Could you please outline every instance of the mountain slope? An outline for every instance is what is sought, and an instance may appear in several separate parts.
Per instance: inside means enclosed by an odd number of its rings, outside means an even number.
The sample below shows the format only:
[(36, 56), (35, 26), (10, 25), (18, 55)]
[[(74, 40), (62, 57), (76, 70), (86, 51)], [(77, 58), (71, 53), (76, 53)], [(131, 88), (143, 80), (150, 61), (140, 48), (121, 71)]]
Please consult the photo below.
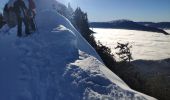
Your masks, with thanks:
[(126, 20), (115, 20), (117, 21), (105, 22), (94, 22), (90, 23), (90, 26), (94, 28), (108, 28), (123, 29), (137, 30), (146, 31), (155, 32), (162, 33), (166, 35), (170, 34), (161, 29), (149, 26), (146, 26), (132, 21)]
[[(57, 13), (48, 5), (44, 5), (44, 9), (38, 10), (36, 20), (39, 31), (28, 37), (18, 38), (16, 35), (16, 27), (12, 29), (6, 30), (6, 26), (4, 26), (0, 33), (0, 73), (0, 99), (3, 100), (101, 100), (105, 99), (112, 100), (116, 99), (133, 100), (156, 100), (151, 97), (135, 91), (131, 89), (117, 76), (105, 67), (97, 53), (95, 51), (74, 28), (67, 19)], [(40, 5), (46, 1), (37, 0), (37, 4)], [(52, 0), (51, 3), (57, 3)]]

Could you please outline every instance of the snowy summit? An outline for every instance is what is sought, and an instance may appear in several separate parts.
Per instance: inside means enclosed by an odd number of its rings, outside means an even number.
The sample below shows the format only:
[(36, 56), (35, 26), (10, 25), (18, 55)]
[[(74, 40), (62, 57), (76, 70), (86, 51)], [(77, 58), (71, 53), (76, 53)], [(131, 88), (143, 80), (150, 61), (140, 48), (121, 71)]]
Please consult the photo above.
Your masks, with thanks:
[(133, 90), (126, 85), (121, 79), (107, 68), (102, 62), (99, 56), (91, 46), (87, 42), (81, 35), (66, 18), (59, 14), (52, 8), (52, 4), (59, 3), (54, 0), (36, 0), (37, 10), (36, 22), (38, 28), (38, 32), (36, 32), (32, 35), (28, 37), (21, 38), (17, 37), (17, 28), (8, 29), (6, 24), (0, 31), (0, 100), (154, 100), (156, 99), (146, 95)]

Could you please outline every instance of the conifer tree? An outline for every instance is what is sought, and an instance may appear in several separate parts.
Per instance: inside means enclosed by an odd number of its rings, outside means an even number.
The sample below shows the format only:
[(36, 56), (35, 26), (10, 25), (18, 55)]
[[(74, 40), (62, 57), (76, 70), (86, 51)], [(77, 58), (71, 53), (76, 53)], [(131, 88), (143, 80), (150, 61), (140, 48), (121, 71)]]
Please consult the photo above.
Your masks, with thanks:
[(82, 9), (78, 7), (75, 11), (74, 14), (73, 18), (74, 22), (73, 25), (74, 23), (74, 25), (77, 29), (88, 42), (95, 48), (97, 47), (97, 45), (92, 32), (90, 29), (88, 19), (87, 13), (85, 13), (81, 10)]
[(4, 23), (3, 18), (3, 16), (1, 12), (0, 15), (0, 29), (2, 27)]
[(118, 41), (117, 46), (115, 49), (119, 49), (120, 50), (116, 53), (123, 62), (131, 62), (129, 61), (133, 60), (131, 51), (129, 50), (133, 47), (130, 45), (128, 44), (130, 43), (122, 44), (124, 43), (119, 43)]

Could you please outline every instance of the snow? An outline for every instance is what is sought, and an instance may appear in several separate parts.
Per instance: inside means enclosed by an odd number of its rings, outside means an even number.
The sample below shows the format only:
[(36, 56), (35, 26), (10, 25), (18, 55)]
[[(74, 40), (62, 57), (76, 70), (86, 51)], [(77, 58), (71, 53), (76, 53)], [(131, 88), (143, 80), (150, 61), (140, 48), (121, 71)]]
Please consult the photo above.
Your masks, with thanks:
[(165, 29), (166, 32), (170, 33), (170, 29)]
[[(170, 36), (165, 35), (160, 33), (151, 32), (139, 31), (132, 30), (118, 29), (110, 29), (94, 28), (93, 31), (98, 32), (94, 35), (96, 39), (96, 40), (100, 40), (104, 45), (106, 45), (112, 49), (113, 53), (116, 52), (115, 48), (117, 44), (117, 42), (123, 43), (130, 42), (131, 46), (132, 44), (132, 49), (131, 49), (134, 60), (142, 59), (145, 60), (158, 60), (163, 59), (170, 58)], [(170, 32), (169, 30), (165, 30), (168, 32)], [(103, 35), (104, 34), (106, 35)]]
[[(99, 56), (95, 51), (80, 34), (71, 24), (68, 20), (51, 9), (50, 4), (43, 5), (45, 1), (37, 0), (37, 3), (44, 6), (44, 11), (42, 8), (37, 12), (36, 21), (38, 31), (34, 33), (30, 36), (20, 38), (16, 36), (17, 28), (15, 27), (10, 29), (6, 26), (3, 27), (0, 32), (0, 96), (0, 100), (113, 100), (117, 99), (124, 100), (156, 100), (151, 97), (135, 91), (131, 89), (116, 75), (109, 70), (102, 62)], [(55, 3), (54, 0), (50, 2)]]

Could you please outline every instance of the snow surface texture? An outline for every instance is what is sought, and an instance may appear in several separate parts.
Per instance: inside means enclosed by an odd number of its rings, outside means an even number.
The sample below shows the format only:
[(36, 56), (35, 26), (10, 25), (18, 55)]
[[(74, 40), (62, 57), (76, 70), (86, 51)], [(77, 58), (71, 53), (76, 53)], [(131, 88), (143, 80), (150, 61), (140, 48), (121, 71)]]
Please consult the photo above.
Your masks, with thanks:
[[(93, 31), (97, 32), (95, 35), (96, 40), (99, 40), (104, 44), (111, 48), (113, 52), (116, 52), (115, 48), (117, 44), (117, 42), (123, 43), (127, 43), (128, 42), (133, 46), (131, 52), (132, 50), (132, 55), (135, 61), (136, 60), (140, 59), (147, 60), (158, 60), (163, 59), (170, 58), (170, 36), (166, 36), (166, 35), (154, 32), (137, 31), (133, 30), (117, 29), (110, 29), (94, 28)], [(165, 31), (169, 32), (168, 30)]]
[[(117, 76), (105, 67), (97, 53), (95, 51), (74, 28), (67, 19), (53, 11), (48, 4), (42, 6), (46, 7), (38, 11), (36, 18), (38, 28), (38, 32), (32, 33), (34, 34), (28, 37), (19, 38), (16, 36), (17, 28), (9, 29), (6, 25), (1, 29), (0, 36), (0, 100), (156, 100), (151, 97), (135, 91), (131, 89)], [(40, 5), (44, 1), (38, 0), (36, 2)]]

